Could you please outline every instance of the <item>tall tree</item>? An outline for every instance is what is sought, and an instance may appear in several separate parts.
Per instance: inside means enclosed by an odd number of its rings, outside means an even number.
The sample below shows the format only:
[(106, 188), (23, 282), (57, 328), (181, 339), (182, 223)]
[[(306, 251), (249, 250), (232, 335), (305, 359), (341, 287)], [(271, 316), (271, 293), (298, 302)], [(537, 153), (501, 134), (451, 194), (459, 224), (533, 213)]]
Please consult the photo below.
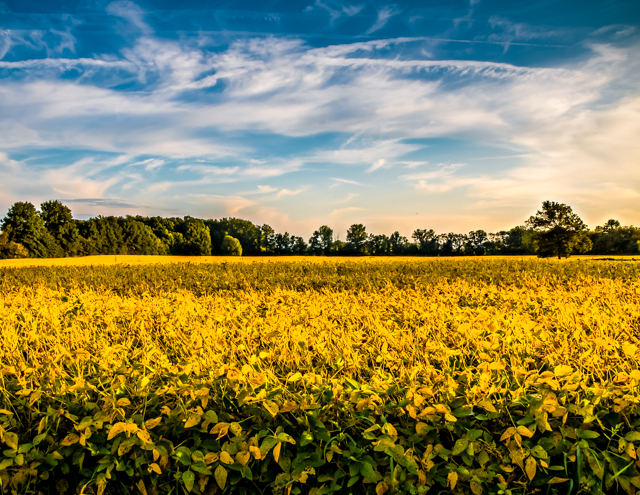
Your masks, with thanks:
[(209, 228), (205, 224), (203, 220), (187, 216), (183, 218), (185, 221), (184, 232), (185, 248), (186, 254), (199, 256), (204, 255), (206, 256), (211, 255), (212, 242)]
[(434, 255), (438, 254), (439, 248), (438, 237), (433, 229), (425, 230), (427, 229), (417, 229), (412, 233), (412, 238), (418, 243), (420, 248), (419, 250), (421, 254), (430, 255)]
[(4, 231), (0, 232), (0, 259), (12, 259), (25, 258), (29, 257), (29, 253), (25, 247), (18, 243), (13, 241), (9, 241), (10, 235), (11, 227), (7, 227)]
[(318, 230), (314, 231), (313, 235), (309, 240), (309, 246), (311, 251), (315, 254), (329, 254), (333, 243), (333, 230), (329, 227), (323, 224)]
[(588, 236), (588, 227), (577, 214), (573, 212), (570, 206), (560, 203), (549, 201), (544, 201), (541, 210), (537, 211), (536, 215), (530, 217), (526, 224), (535, 231), (534, 239), (539, 257), (548, 257), (557, 256), (559, 259), (563, 257), (568, 258), (573, 251), (586, 252), (591, 249), (592, 243)]
[(242, 256), (242, 248), (241, 244), (239, 240), (229, 235), (225, 235), (221, 247), (223, 254), (230, 256)]
[(74, 220), (70, 209), (57, 200), (43, 202), (40, 206), (40, 214), (44, 222), (44, 226), (53, 237), (60, 247), (66, 256), (73, 256), (77, 255), (79, 247), (80, 235), (78, 228)]
[(267, 224), (263, 224), (260, 228), (260, 242), (261, 252), (265, 254), (273, 254), (276, 248), (275, 235), (275, 231), (272, 227)]
[(29, 202), (16, 202), (10, 208), (1, 225), (3, 231), (7, 232), (9, 242), (13, 242), (23, 245), (31, 257), (58, 257), (63, 255), (62, 250), (51, 235), (44, 226), (44, 221), (37, 211), (33, 204)]
[(397, 255), (403, 254), (404, 248), (408, 241), (406, 237), (400, 235), (399, 231), (394, 231), (391, 235), (389, 239), (391, 247), (392, 254)]
[(366, 231), (366, 227), (362, 224), (352, 224), (347, 231), (346, 241), (350, 244), (352, 248), (355, 253), (362, 254), (364, 250), (365, 244), (368, 238), (368, 235)]
[(485, 246), (488, 241), (488, 234), (483, 230), (479, 230), (475, 231), (471, 231), (467, 236), (467, 241), (464, 247), (464, 255), (484, 255), (486, 250), (486, 246)]

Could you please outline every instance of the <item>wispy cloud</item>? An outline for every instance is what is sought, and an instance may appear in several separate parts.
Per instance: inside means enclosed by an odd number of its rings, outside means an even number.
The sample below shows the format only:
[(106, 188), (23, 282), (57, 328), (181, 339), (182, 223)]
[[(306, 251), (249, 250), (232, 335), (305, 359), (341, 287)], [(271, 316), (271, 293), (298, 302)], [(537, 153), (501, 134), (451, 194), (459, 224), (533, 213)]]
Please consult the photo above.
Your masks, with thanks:
[(294, 196), (300, 194), (306, 190), (307, 189), (303, 187), (295, 190), (290, 190), (285, 188), (279, 191), (276, 195), (277, 198), (280, 198), (284, 196)]
[(351, 184), (356, 185), (362, 185), (362, 183), (355, 181), (346, 179), (338, 178), (331, 178), (331, 180), (341, 183)]
[[(636, 26), (620, 23), (596, 29), (570, 48), (581, 55), (526, 63), (494, 46), (570, 44), (569, 27), (550, 27), (514, 20), (498, 12), (480, 27), (475, 21), (470, 39), (455, 39), (451, 31), (432, 36), (411, 36), (370, 40), (336, 33), (341, 25), (373, 35), (397, 33), (401, 18), (409, 34), (420, 33), (420, 22), (406, 24), (406, 17), (427, 15), (421, 9), (409, 11), (401, 4), (380, 7), (372, 20), (370, 7), (318, 0), (310, 9), (323, 15), (297, 13), (300, 19), (316, 18), (337, 42), (307, 42), (298, 36), (188, 33), (165, 37), (149, 13), (128, 0), (108, 4), (109, 23), (117, 22), (118, 48), (108, 53), (87, 53), (72, 17), (43, 29), (0, 29), (0, 69), (6, 76), (0, 82), (0, 185), (3, 203), (27, 197), (99, 200), (190, 209), (199, 201), (213, 212), (267, 215), (287, 225), (302, 225), (304, 214), (316, 221), (360, 209), (332, 209), (331, 200), (351, 202), (355, 197), (323, 199), (320, 184), (364, 186), (357, 203), (368, 206), (379, 198), (393, 197), (408, 208), (430, 196), (460, 195), (457, 208), (514, 210), (518, 205), (537, 204), (547, 193), (586, 204), (602, 204), (603, 190), (616, 205), (609, 208), (631, 217), (640, 178), (637, 143), (639, 59)], [(452, 148), (447, 151), (456, 158), (438, 157), (427, 142), (444, 138), (505, 149), (513, 158), (497, 160), (493, 155), (484, 165)], [(285, 219), (274, 198), (309, 199), (309, 205)], [(314, 188), (286, 188), (278, 179), (296, 173), (294, 184), (314, 184)], [(475, 57), (477, 45), (483, 43), (498, 55)], [(449, 25), (468, 9), (465, 5), (446, 21)], [(439, 162), (468, 164), (462, 167), (432, 165)], [(456, 45), (444, 57), (440, 47)], [(335, 25), (328, 29), (325, 11)], [(322, 204), (323, 213), (309, 212)], [(77, 203), (97, 209), (100, 204)]]
[(377, 11), (377, 18), (374, 24), (367, 30), (365, 34), (371, 34), (381, 29), (386, 25), (390, 18), (402, 12), (394, 6), (386, 6)]

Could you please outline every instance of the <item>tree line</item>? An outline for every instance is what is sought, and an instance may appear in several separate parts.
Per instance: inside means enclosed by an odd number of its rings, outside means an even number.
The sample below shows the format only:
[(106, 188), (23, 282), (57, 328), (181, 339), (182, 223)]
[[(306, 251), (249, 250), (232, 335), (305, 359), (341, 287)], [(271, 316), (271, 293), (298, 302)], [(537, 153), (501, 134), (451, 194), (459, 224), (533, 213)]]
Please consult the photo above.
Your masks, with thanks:
[(0, 258), (53, 257), (136, 254), (141, 255), (369, 255), (439, 256), (528, 255), (567, 257), (579, 253), (606, 255), (637, 254), (640, 247), (640, 228), (625, 226), (613, 219), (592, 230), (566, 205), (546, 200), (539, 211), (522, 225), (494, 233), (477, 230), (467, 234), (451, 233), (438, 234), (432, 229), (416, 229), (409, 240), (396, 231), (390, 235), (369, 233), (364, 224), (352, 224), (347, 231), (345, 241), (338, 240), (329, 226), (324, 225), (317, 229), (308, 240), (288, 233), (278, 233), (267, 224), (259, 225), (239, 218), (201, 219), (191, 217), (175, 218), (132, 216), (99, 216), (85, 220), (74, 219), (69, 208), (56, 199), (41, 204), (39, 210), (30, 202), (15, 202), (0, 224)]

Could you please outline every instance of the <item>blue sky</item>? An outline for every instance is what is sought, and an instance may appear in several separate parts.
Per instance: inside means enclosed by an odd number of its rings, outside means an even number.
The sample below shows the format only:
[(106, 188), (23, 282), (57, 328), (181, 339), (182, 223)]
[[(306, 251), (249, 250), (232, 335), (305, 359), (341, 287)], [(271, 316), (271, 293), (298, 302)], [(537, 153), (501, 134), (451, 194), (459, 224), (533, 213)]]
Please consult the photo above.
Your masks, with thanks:
[(307, 237), (320, 225), (329, 224), (342, 239), (351, 223), (364, 223), (370, 232), (411, 234), (415, 228), (432, 228), (439, 232), (497, 231), (521, 224), (547, 199), (569, 204), (592, 228), (613, 217), (625, 224), (640, 224), (640, 4), (636, 1), (503, 1), (485, 0), (398, 2), (280, 1), (202, 1), (0, 0), (0, 211), (5, 212), (13, 202), (58, 199), (69, 205), (76, 217), (132, 214), (213, 218), (235, 216)]

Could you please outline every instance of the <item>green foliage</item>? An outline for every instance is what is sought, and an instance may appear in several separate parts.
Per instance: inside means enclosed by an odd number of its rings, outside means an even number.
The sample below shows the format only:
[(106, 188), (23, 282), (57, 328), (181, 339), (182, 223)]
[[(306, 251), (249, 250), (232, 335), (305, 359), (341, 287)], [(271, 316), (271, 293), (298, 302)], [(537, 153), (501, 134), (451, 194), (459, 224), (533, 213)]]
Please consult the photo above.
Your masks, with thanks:
[(574, 213), (570, 207), (564, 204), (549, 201), (545, 201), (541, 210), (540, 210), (526, 222), (535, 232), (534, 240), (537, 247), (538, 257), (568, 257), (575, 251), (583, 253), (591, 249), (592, 243), (587, 234), (588, 228), (578, 215)]
[[(525, 494), (545, 486), (547, 494), (584, 493), (598, 494), (633, 493), (640, 482), (635, 453), (640, 444), (640, 409), (628, 403), (615, 414), (607, 400), (596, 405), (573, 401), (570, 389), (552, 390), (546, 383), (544, 374), (532, 377), (530, 393), (494, 406), (490, 400), (469, 401), (462, 384), (448, 404), (434, 404), (410, 390), (398, 390), (391, 381), (371, 385), (344, 378), (320, 383), (311, 374), (272, 388), (261, 383), (259, 371), (224, 369), (201, 375), (180, 366), (161, 375), (151, 374), (141, 364), (114, 369), (111, 374), (89, 375), (80, 383), (58, 378), (34, 387), (24, 382), (25, 370), (4, 369), (4, 393), (0, 398), (0, 439), (5, 448), (0, 457), (0, 480), (4, 491), (45, 491), (53, 484), (74, 492), (115, 494), (136, 488), (144, 493), (169, 494), (177, 488), (187, 493), (307, 493), (418, 494), (450, 490), (462, 494)], [(85, 362), (85, 366), (100, 368), (100, 362)]]
[(29, 257), (29, 253), (25, 247), (18, 243), (10, 240), (10, 235), (11, 227), (7, 227), (4, 231), (0, 232), (0, 259), (14, 259), (25, 258)]
[(60, 201), (55, 200), (45, 202), (40, 205), (40, 215), (44, 221), (44, 226), (62, 249), (62, 254), (69, 256), (74, 256), (78, 254), (80, 242), (80, 236), (78, 228), (73, 219), (71, 211), (68, 207), (64, 206)]
[(242, 256), (242, 248), (241, 244), (239, 240), (229, 235), (226, 235), (223, 240), (221, 248), (223, 254), (233, 256)]
[(364, 254), (365, 241), (366, 243), (368, 236), (366, 231), (366, 227), (362, 224), (353, 224), (348, 228), (346, 239), (350, 249), (353, 253), (360, 254)]
[(309, 240), (309, 249), (311, 254), (318, 255), (329, 255), (333, 244), (333, 230), (329, 227), (324, 225), (317, 229)]
[(28, 252), (30, 257), (57, 257), (63, 254), (60, 247), (52, 236), (46, 229), (42, 218), (31, 203), (25, 202), (16, 202), (9, 210), (2, 222), (2, 230), (8, 233), (8, 241), (22, 245)]

